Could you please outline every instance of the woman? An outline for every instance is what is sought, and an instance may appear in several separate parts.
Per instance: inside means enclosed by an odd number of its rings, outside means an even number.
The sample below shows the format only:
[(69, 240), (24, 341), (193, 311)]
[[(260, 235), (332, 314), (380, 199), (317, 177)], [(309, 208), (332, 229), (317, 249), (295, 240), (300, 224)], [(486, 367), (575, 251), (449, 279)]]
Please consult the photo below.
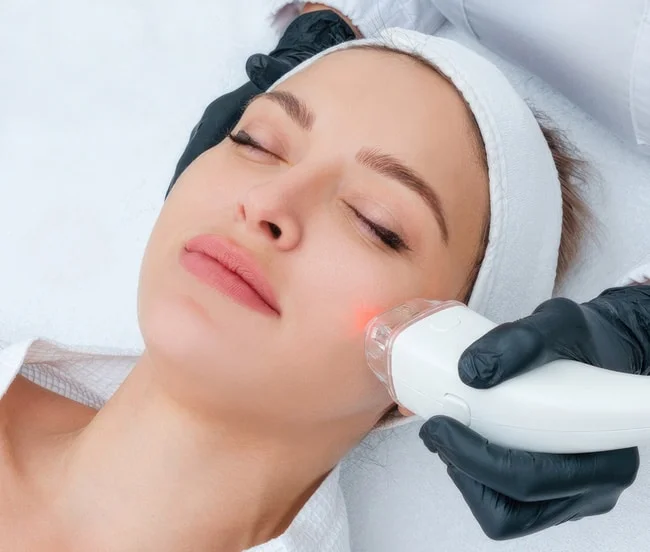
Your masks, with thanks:
[[(400, 30), (312, 59), (250, 105), (228, 138), (199, 156), (181, 173), (154, 227), (142, 263), (138, 301), (139, 322), (146, 347), (127, 379), (99, 411), (84, 404), (82, 382), (55, 394), (42, 379), (61, 351), (40, 342), (14, 345), (0, 360), (8, 388), (1, 401), (3, 493), (0, 548), (30, 550), (275, 550), (347, 550), (347, 528), (337, 482), (336, 463), (395, 407), (364, 363), (363, 328), (370, 316), (417, 296), (463, 300), (494, 319), (515, 317), (551, 294), (558, 266), (565, 266), (580, 231), (582, 206), (564, 172), (559, 175), (553, 157), (559, 146), (548, 143), (531, 112), (495, 67), (456, 44)], [(42, 386), (14, 374), (25, 363)]]

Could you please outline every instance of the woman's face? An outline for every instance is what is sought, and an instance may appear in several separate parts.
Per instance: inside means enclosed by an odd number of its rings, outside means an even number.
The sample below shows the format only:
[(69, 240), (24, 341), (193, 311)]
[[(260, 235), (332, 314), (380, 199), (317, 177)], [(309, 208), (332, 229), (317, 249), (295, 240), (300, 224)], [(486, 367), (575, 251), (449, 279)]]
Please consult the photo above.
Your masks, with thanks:
[[(143, 260), (139, 292), (139, 317), (148, 356), (164, 368), (162, 375), (176, 395), (204, 412), (293, 428), (340, 421), (370, 428), (391, 404), (391, 399), (364, 362), (363, 327), (370, 317), (414, 297), (445, 299), (460, 298), (478, 254), (488, 206), (488, 181), (476, 154), (471, 123), (465, 105), (451, 85), (433, 71), (404, 56), (385, 52), (352, 49), (328, 55), (251, 103), (232, 133), (238, 143), (228, 138), (196, 159), (178, 180), (155, 225)], [(197, 235), (217, 235), (247, 252), (257, 262), (275, 297), (279, 313), (250, 308), (195, 277), (184, 255), (186, 243)]]

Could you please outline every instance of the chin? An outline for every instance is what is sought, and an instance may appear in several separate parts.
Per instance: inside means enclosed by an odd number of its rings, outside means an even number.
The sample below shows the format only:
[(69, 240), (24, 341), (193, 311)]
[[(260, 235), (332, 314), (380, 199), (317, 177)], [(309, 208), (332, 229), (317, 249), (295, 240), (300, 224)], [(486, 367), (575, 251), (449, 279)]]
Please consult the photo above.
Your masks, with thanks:
[(227, 365), (232, 368), (246, 362), (243, 353), (250, 350), (250, 342), (258, 341), (252, 333), (257, 330), (250, 322), (250, 316), (242, 316), (242, 307), (229, 303), (227, 299), (223, 299), (224, 305), (218, 305), (216, 300), (211, 302), (210, 308), (190, 293), (180, 293), (176, 291), (169, 291), (162, 296), (144, 297), (139, 300), (138, 314), (139, 324), (145, 346), (151, 357), (162, 361), (164, 365), (183, 371), (192, 370), (205, 370), (213, 374), (219, 365)]
[(138, 311), (139, 325), (146, 348), (152, 353), (161, 354), (168, 357), (181, 359), (190, 357), (191, 353), (201, 351), (209, 341), (209, 336), (215, 332), (210, 327), (210, 321), (204, 309), (191, 296), (176, 296), (140, 301)]
[(148, 301), (142, 301), (139, 316), (140, 327), (148, 356), (152, 361), (157, 380), (170, 396), (193, 411), (199, 411), (220, 417), (245, 416), (249, 418), (262, 410), (266, 417), (269, 411), (263, 406), (268, 403), (268, 397), (276, 397), (273, 404), (277, 405), (278, 395), (273, 393), (275, 375), (259, 360), (266, 357), (263, 344), (258, 348), (251, 348), (251, 342), (260, 342), (250, 333), (256, 330), (249, 317), (239, 317), (241, 322), (233, 321), (233, 315), (240, 307), (236, 305), (224, 309), (224, 315), (215, 320), (197, 300), (187, 295), (177, 295)]

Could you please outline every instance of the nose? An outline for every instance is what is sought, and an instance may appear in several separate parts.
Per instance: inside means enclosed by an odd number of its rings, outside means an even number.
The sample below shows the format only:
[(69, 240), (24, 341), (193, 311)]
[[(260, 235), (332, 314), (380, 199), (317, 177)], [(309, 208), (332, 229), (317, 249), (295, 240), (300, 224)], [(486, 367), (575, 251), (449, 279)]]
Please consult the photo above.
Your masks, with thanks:
[(238, 206), (238, 217), (245, 221), (247, 227), (256, 232), (261, 232), (265, 237), (274, 242), (277, 247), (284, 250), (290, 250), (297, 247), (301, 239), (301, 229), (299, 223), (291, 213), (265, 205), (261, 204), (256, 196), (254, 200), (248, 198), (246, 202), (241, 202)]
[(267, 239), (271, 240), (278, 249), (290, 250), (298, 246), (303, 238), (305, 221), (313, 210), (324, 204), (332, 192), (332, 174), (307, 174), (289, 171), (278, 178), (250, 188), (237, 206), (237, 218), (244, 222), (249, 230), (260, 233)]

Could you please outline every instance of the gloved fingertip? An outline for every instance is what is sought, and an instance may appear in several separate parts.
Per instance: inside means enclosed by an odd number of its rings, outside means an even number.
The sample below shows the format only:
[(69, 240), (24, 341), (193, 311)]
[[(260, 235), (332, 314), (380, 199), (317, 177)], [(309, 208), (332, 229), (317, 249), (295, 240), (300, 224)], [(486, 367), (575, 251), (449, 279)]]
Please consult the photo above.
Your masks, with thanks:
[(439, 448), (439, 443), (437, 431), (438, 424), (437, 423), (437, 417), (433, 417), (423, 424), (419, 431), (419, 436), (429, 451), (433, 453), (437, 453)]
[(427, 447), (430, 451), (439, 454), (450, 447), (450, 436), (454, 434), (458, 431), (457, 426), (462, 425), (454, 419), (441, 415), (431, 417), (420, 429), (419, 435)]
[[(291, 64), (264, 54), (257, 54), (250, 57), (247, 61), (247, 74), (252, 83), (262, 90), (266, 90), (278, 80), (291, 70), (292, 66)], [(248, 68), (250, 62), (250, 72)]]
[(483, 354), (466, 351), (460, 358), (458, 368), (459, 377), (464, 384), (477, 389), (485, 389), (493, 386), (493, 382), (497, 366), (493, 360), (485, 358)]
[(268, 65), (267, 56), (260, 54), (252, 54), (247, 60), (245, 66), (245, 70), (248, 76), (251, 81), (255, 81)]
[(474, 366), (473, 360), (473, 356), (468, 354), (464, 354), (460, 357), (458, 368), (459, 376), (461, 380), (464, 384), (469, 386), (473, 386), (475, 381), (478, 379), (478, 375)]

